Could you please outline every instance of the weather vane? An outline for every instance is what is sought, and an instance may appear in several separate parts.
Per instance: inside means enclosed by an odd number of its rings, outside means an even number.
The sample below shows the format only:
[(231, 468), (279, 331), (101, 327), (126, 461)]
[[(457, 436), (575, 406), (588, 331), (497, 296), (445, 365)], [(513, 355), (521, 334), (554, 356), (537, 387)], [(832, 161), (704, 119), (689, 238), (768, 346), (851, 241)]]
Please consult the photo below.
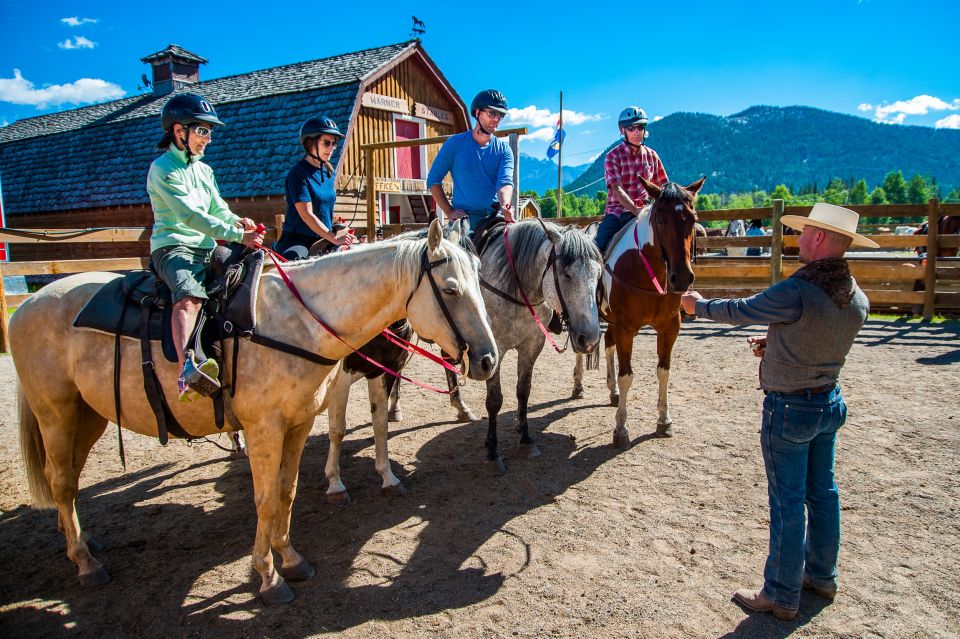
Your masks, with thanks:
[(412, 16), (413, 25), (411, 31), (411, 35), (418, 37), (422, 36), (425, 32), (425, 23), (421, 20), (416, 17), (417, 16)]

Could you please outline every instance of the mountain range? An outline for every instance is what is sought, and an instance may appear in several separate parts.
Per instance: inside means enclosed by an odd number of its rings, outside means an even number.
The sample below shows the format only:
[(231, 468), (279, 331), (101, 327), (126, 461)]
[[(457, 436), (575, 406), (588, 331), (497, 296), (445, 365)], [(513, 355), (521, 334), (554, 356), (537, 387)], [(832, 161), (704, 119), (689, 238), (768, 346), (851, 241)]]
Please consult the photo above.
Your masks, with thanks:
[[(520, 152), (520, 187), (522, 191), (534, 190), (542, 195), (547, 189), (557, 189), (557, 164), (551, 160), (539, 159)], [(592, 165), (588, 163), (576, 166), (563, 166), (563, 181), (564, 185), (574, 180)]]
[[(960, 130), (886, 124), (882, 124), (863, 118), (810, 107), (782, 107), (756, 106), (730, 116), (678, 112), (650, 124), (648, 144), (659, 154), (671, 180), (686, 185), (706, 175), (704, 193), (733, 193), (760, 190), (771, 191), (779, 184), (786, 184), (793, 192), (813, 184), (823, 189), (832, 177), (865, 179), (870, 189), (881, 183), (887, 172), (901, 170), (908, 180), (916, 173), (935, 178), (944, 195), (960, 185)], [(606, 151), (564, 189), (575, 189), (602, 178)], [(606, 188), (601, 180), (578, 193), (590, 195)]]

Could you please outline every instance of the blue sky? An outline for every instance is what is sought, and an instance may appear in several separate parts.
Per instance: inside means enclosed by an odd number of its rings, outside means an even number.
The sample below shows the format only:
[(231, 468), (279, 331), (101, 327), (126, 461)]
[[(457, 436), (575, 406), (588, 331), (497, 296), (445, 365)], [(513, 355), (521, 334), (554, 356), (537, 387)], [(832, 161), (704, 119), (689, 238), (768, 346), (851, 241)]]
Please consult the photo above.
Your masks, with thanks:
[(530, 126), (532, 134), (520, 147), (528, 154), (542, 158), (557, 116), (559, 91), (563, 89), (567, 134), (564, 164), (587, 163), (617, 137), (616, 116), (625, 105), (638, 104), (653, 118), (684, 110), (729, 115), (753, 105), (807, 105), (890, 123), (960, 128), (960, 3), (956, 0), (826, 0), (750, 2), (681, 1), (615, 3), (554, 2), (501, 3), (347, 2), (203, 2), (129, 2), (0, 0), (0, 125), (19, 119), (134, 94), (141, 74), (149, 69), (139, 59), (174, 42), (209, 59), (200, 76), (208, 79), (408, 40), (413, 13), (427, 24), (422, 44), (467, 103), (479, 89), (494, 87), (503, 91), (513, 109), (508, 124)]

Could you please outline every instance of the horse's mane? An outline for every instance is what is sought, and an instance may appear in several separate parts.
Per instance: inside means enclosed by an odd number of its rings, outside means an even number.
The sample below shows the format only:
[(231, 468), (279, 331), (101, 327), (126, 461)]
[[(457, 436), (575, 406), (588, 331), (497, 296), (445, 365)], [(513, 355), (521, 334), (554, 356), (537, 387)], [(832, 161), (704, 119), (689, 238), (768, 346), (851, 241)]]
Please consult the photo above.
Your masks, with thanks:
[[(370, 251), (387, 244), (396, 244), (397, 252), (394, 261), (397, 282), (407, 279), (414, 283), (420, 272), (422, 255), (427, 243), (427, 229), (408, 232), (375, 243), (354, 244), (348, 254)], [(470, 257), (464, 250), (447, 250), (451, 245), (441, 243), (437, 251), (437, 258), (450, 257), (457, 279), (464, 279), (470, 271)], [(326, 260), (335, 260), (344, 253), (333, 253), (292, 261), (283, 266), (288, 270), (305, 268)]]
[[(509, 226), (510, 248), (516, 272), (528, 281), (521, 282), (525, 291), (532, 290), (539, 285), (540, 272), (534, 269), (543, 242), (548, 240), (539, 220), (528, 219)], [(599, 263), (603, 260), (593, 241), (580, 231), (571, 227), (563, 228), (551, 222), (542, 223), (561, 235), (562, 240), (558, 248), (558, 256), (561, 268), (565, 268), (576, 261), (593, 260)], [(520, 282), (515, 278), (507, 256), (503, 235), (499, 234), (496, 240), (488, 244), (486, 251), (490, 256), (486, 261), (490, 266), (492, 279), (502, 285), (510, 282), (511, 294), (518, 294), (517, 286)]]

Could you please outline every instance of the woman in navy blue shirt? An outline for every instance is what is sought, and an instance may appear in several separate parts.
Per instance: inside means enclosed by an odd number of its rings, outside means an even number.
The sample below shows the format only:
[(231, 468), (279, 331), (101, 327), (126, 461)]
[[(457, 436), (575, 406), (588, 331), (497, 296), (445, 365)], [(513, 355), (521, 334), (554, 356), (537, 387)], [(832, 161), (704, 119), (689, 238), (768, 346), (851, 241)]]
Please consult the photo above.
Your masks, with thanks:
[(286, 178), (285, 187), (287, 205), (285, 219), (280, 236), (273, 249), (287, 259), (302, 259), (308, 256), (310, 247), (318, 240), (324, 239), (336, 245), (350, 245), (353, 241), (353, 236), (346, 233), (336, 234), (333, 230), (333, 211), (336, 198), (335, 185), (335, 172), (330, 160), (340, 140), (344, 137), (333, 120), (325, 116), (309, 118), (300, 128), (300, 140), (305, 152), (304, 157), (292, 167)]

